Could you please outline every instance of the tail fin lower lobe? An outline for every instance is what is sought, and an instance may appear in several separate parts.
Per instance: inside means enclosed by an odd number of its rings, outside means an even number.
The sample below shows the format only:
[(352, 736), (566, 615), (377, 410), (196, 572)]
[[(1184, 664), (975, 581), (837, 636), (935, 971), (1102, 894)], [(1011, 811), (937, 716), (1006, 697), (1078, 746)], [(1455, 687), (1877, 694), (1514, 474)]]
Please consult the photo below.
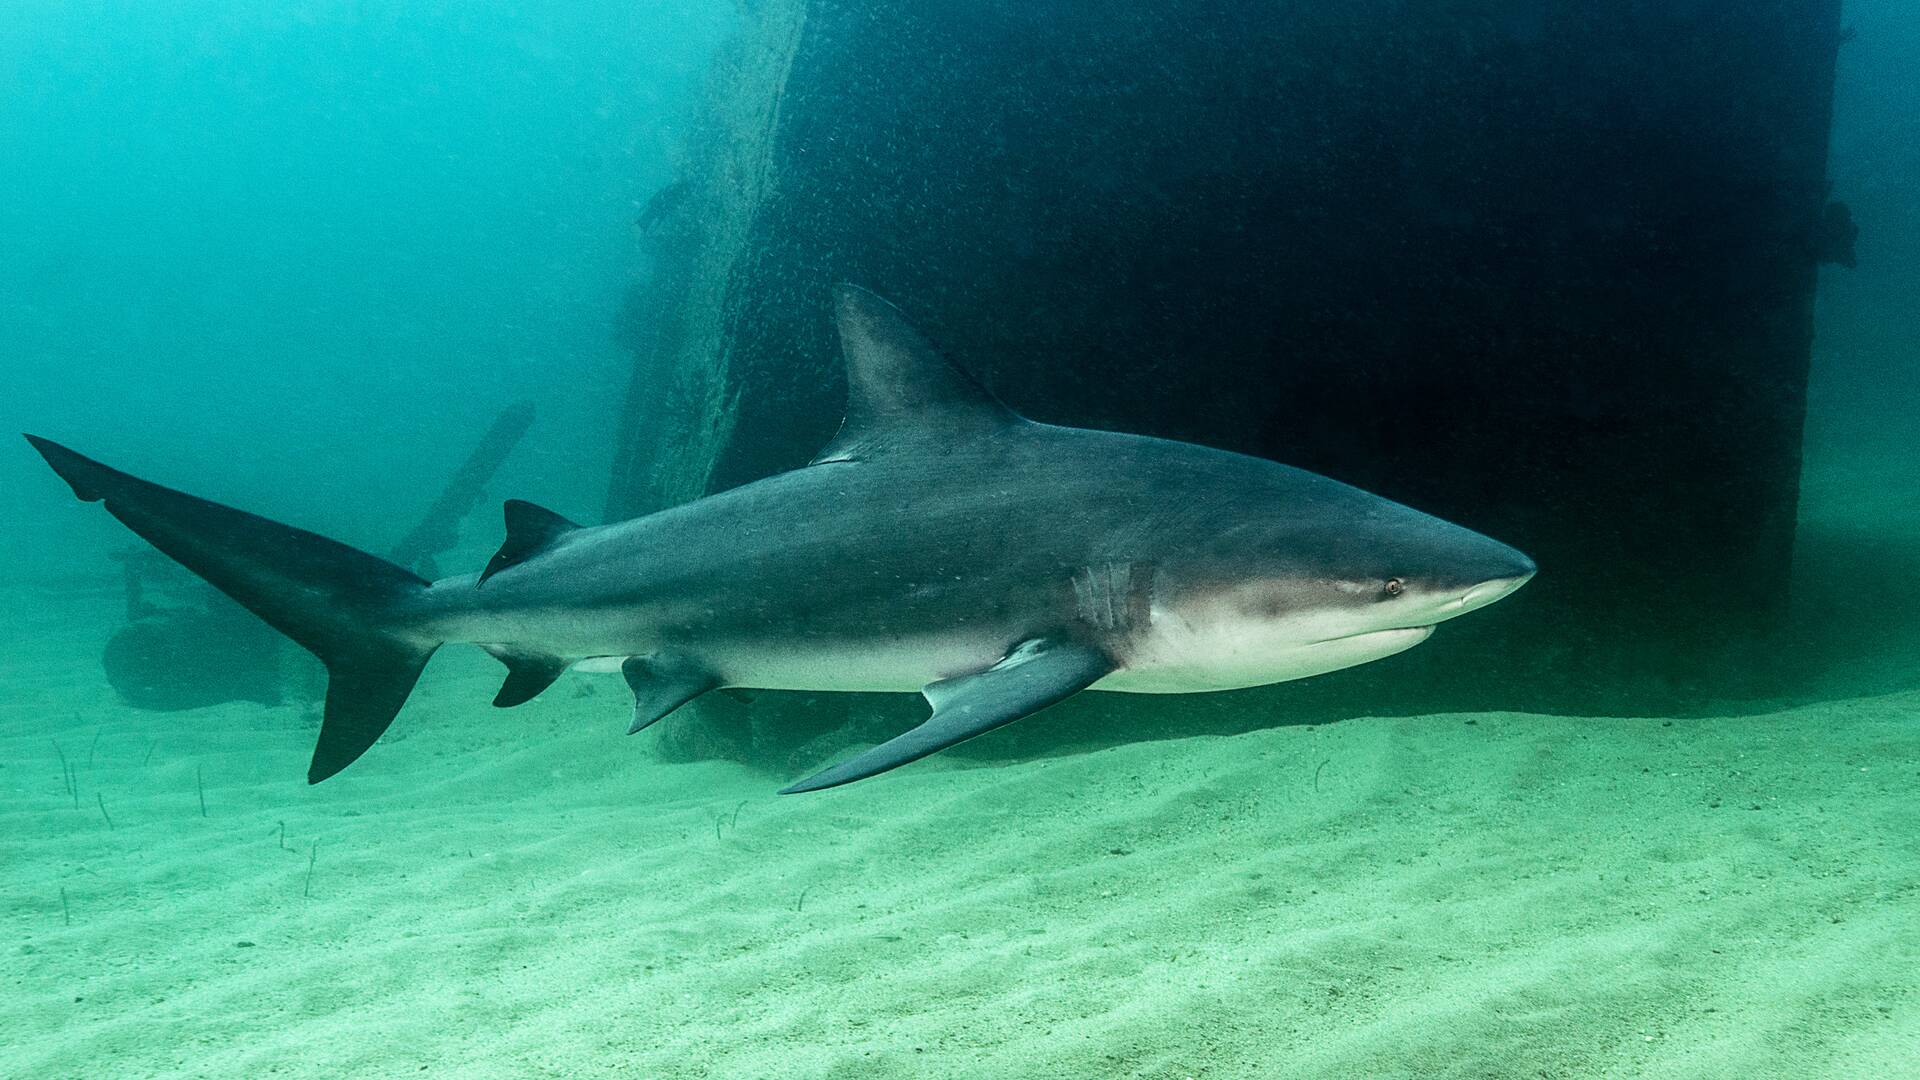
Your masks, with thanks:
[(330, 672), (323, 722), (308, 774), (310, 784), (332, 777), (363, 754), (391, 724), (438, 644), (405, 633), (404, 609), (429, 583), (406, 569), (327, 538), (135, 478), (50, 441), (29, 435), (27, 439), (82, 501), (98, 501), (130, 529), (316, 655)]

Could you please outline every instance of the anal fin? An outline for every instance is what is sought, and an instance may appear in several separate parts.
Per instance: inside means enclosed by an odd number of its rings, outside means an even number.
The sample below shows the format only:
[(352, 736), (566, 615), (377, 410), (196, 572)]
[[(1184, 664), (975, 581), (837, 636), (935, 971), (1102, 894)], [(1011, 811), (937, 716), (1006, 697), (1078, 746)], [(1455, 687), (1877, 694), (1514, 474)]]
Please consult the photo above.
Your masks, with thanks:
[(484, 649), (507, 667), (508, 674), (493, 702), (493, 706), (505, 708), (517, 706), (531, 700), (543, 692), (564, 673), (569, 665), (563, 658), (547, 653), (520, 650), (504, 645), (482, 645)]
[(634, 695), (634, 714), (627, 733), (633, 734), (645, 729), (694, 698), (720, 686), (721, 680), (696, 660), (676, 652), (664, 651), (650, 655), (629, 657), (622, 664), (621, 671)]
[(1041, 638), (1021, 643), (990, 669), (929, 684), (922, 693), (933, 706), (933, 714), (919, 726), (887, 742), (781, 790), (781, 795), (814, 791), (856, 781), (904, 765), (1044, 709), (1084, 689), (1115, 670), (1115, 663), (1103, 650), (1087, 644)]

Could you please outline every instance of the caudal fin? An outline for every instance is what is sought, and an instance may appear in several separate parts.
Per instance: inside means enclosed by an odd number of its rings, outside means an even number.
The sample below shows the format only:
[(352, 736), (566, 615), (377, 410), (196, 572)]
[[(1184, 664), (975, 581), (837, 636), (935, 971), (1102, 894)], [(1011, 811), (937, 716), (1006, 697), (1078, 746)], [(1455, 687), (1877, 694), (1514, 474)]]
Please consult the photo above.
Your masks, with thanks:
[(82, 501), (97, 501), (133, 531), (316, 655), (330, 672), (323, 722), (308, 774), (310, 784), (325, 780), (351, 764), (381, 736), (402, 706), (437, 644), (407, 632), (404, 609), (430, 583), (401, 567), (332, 540), (130, 476), (45, 439), (27, 435), (27, 439)]

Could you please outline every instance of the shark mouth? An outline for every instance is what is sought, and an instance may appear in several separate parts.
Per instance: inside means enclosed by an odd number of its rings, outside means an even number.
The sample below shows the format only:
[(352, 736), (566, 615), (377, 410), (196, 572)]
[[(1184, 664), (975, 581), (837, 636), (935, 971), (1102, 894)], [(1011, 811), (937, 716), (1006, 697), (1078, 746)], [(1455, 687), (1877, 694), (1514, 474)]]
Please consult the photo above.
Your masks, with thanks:
[(1423, 641), (1434, 632), (1435, 626), (1430, 624), (1420, 626), (1366, 631), (1322, 640), (1315, 645), (1346, 644), (1358, 644), (1363, 643), (1382, 646), (1396, 645), (1410, 647)]

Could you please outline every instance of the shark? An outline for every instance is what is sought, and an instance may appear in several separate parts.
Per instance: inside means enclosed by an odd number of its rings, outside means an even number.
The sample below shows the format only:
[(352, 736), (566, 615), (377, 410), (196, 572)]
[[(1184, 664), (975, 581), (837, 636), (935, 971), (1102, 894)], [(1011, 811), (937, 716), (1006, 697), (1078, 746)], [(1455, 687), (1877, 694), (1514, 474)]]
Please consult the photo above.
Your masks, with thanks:
[(1536, 574), (1535, 562), (1510, 545), (1338, 481), (1268, 460), (1179, 441), (1043, 423), (1020, 415), (944, 356), (889, 302), (859, 286), (838, 285), (833, 302), (849, 392), (838, 435), (806, 466), (627, 521), (586, 527), (527, 501), (505, 502), (505, 542), (479, 572), (433, 580), (325, 537), (131, 476), (41, 437), (25, 436), (70, 488), (320, 658), (329, 673), (321, 726), (306, 778), (318, 784), (355, 762), (389, 729), (435, 650), (452, 641), (479, 645), (507, 669), (493, 705), (510, 708), (535, 698), (570, 668), (617, 670), (634, 694), (629, 732), (640, 732), (701, 695), (721, 689), (920, 692), (932, 709), (922, 724), (781, 789), (784, 794), (822, 790), (881, 774), (1033, 714), (1084, 690), (1176, 694), (1233, 689), (1311, 677), (1392, 656), (1425, 641), (1439, 624), (1506, 598)]

